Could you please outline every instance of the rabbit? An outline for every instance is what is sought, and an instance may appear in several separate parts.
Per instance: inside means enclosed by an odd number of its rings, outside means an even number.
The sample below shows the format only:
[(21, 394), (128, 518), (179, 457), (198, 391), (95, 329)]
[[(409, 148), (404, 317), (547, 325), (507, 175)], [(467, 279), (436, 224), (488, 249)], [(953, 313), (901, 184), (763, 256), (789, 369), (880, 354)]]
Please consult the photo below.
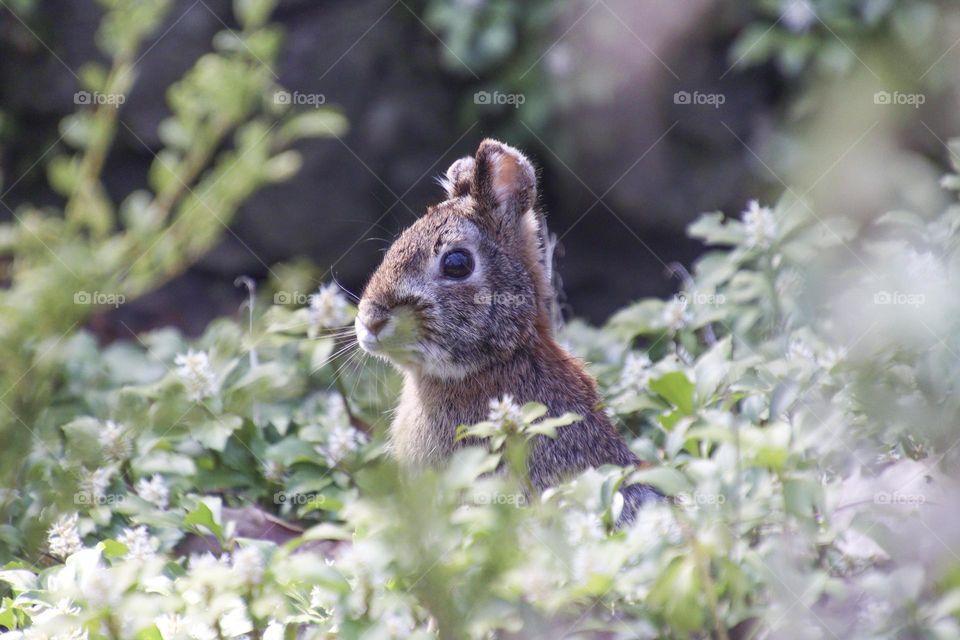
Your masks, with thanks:
[[(490, 401), (509, 394), (520, 404), (534, 400), (548, 407), (550, 416), (573, 411), (583, 420), (558, 429), (555, 438), (539, 435), (532, 444), (527, 465), (530, 482), (539, 492), (588, 468), (608, 464), (630, 467), (640, 464), (605, 414), (595, 383), (577, 360), (554, 339), (551, 305), (554, 298), (542, 216), (537, 210), (537, 178), (532, 164), (518, 149), (488, 138), (481, 143), (475, 156), (456, 160), (441, 181), (448, 199), (434, 206), (396, 239), (362, 292), (355, 323), (356, 336), (362, 350), (387, 359), (403, 373), (402, 394), (389, 432), (390, 448), (400, 464), (417, 468), (442, 465), (460, 445), (455, 436), (458, 425), (479, 423), (488, 417)], [(623, 486), (624, 506), (620, 522), (632, 522), (639, 505), (660, 495), (646, 485)]]

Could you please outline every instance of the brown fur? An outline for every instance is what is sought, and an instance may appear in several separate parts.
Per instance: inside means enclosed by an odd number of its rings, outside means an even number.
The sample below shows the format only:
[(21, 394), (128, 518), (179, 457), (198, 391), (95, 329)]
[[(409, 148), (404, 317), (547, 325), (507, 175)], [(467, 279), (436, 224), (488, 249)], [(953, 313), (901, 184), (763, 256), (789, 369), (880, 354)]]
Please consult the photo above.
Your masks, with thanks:
[[(532, 165), (519, 151), (493, 140), (484, 140), (475, 157), (458, 160), (448, 171), (444, 183), (449, 199), (431, 209), (396, 240), (364, 291), (357, 320), (358, 332), (388, 324), (405, 314), (415, 319), (416, 335), (388, 348), (371, 350), (397, 363), (404, 375), (404, 387), (391, 431), (392, 450), (401, 462), (416, 467), (442, 464), (461, 443), (454, 442), (457, 425), (477, 423), (487, 418), (490, 400), (510, 393), (519, 404), (534, 400), (548, 406), (550, 416), (574, 411), (585, 419), (558, 430), (556, 438), (538, 437), (531, 451), (528, 467), (532, 484), (542, 490), (586, 468), (607, 464), (630, 466), (639, 463), (602, 410), (595, 383), (576, 360), (559, 346), (553, 337), (548, 302), (553, 296), (544, 267), (543, 231), (534, 208), (536, 201), (536, 178)], [(453, 248), (469, 250), (477, 261), (473, 275), (457, 282), (443, 277), (439, 266), (443, 254)], [(636, 506), (654, 493), (646, 487), (625, 487), (625, 519), (632, 519)]]

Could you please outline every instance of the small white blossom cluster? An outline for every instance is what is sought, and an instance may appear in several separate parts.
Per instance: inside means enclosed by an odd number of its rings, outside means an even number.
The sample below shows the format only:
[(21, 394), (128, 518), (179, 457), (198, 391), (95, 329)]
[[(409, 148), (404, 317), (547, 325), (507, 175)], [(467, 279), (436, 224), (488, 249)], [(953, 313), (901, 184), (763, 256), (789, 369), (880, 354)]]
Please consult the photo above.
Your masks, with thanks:
[(794, 336), (789, 343), (787, 353), (788, 360), (798, 361), (815, 362), (816, 358), (813, 350), (805, 340), (798, 336)]
[(114, 470), (112, 467), (101, 467), (92, 471), (84, 470), (84, 475), (80, 484), (80, 490), (83, 501), (90, 505), (101, 504), (106, 500), (106, 492), (109, 486)]
[(219, 389), (219, 384), (211, 364), (209, 356), (205, 351), (196, 352), (191, 349), (185, 354), (180, 354), (176, 356), (177, 374), (181, 379), (187, 390), (188, 397), (194, 401), (200, 401), (206, 398), (216, 395)]
[(693, 319), (693, 315), (688, 310), (688, 300), (684, 297), (676, 296), (665, 304), (662, 314), (662, 320), (665, 326), (672, 331), (679, 331), (686, 327)]
[(271, 482), (279, 484), (283, 482), (285, 473), (284, 467), (281, 463), (274, 460), (266, 460), (261, 465), (261, 472), (265, 479)]
[(768, 248), (776, 237), (777, 229), (776, 222), (771, 209), (765, 206), (760, 206), (757, 200), (751, 200), (742, 215), (742, 220), (746, 233), (746, 243), (748, 247), (757, 248)]
[(641, 390), (645, 389), (650, 379), (652, 371), (652, 363), (648, 355), (644, 353), (631, 352), (626, 355), (621, 372), (619, 383), (620, 388), (626, 390)]
[(316, 446), (317, 452), (324, 456), (327, 466), (333, 468), (358, 449), (365, 441), (362, 434), (348, 423), (334, 423), (327, 435), (326, 444)]
[(152, 503), (160, 509), (165, 510), (169, 503), (169, 489), (163, 478), (159, 474), (155, 474), (149, 479), (145, 478), (141, 478), (136, 485), (135, 489), (137, 494), (146, 501)]
[(572, 546), (575, 546), (604, 539), (606, 535), (602, 520), (596, 513), (571, 508), (566, 514), (565, 523), (568, 540)]
[(99, 441), (106, 459), (115, 462), (122, 462), (128, 459), (132, 453), (133, 446), (126, 429), (124, 425), (107, 419), (103, 430), (99, 433)]
[(262, 580), (264, 572), (264, 561), (262, 555), (258, 549), (249, 545), (238, 550), (233, 554), (232, 563), (232, 568), (237, 577), (238, 581), (245, 586), (253, 586), (259, 584)]
[[(67, 621), (81, 613), (81, 608), (77, 606), (68, 598), (63, 598), (52, 605), (38, 604), (37, 610), (32, 616), (31, 622), (34, 628), (26, 630), (23, 634), (12, 632), (12, 637), (25, 640), (88, 640), (90, 634), (75, 622), (71, 624)], [(55, 629), (54, 633), (46, 633), (45, 629)], [(0, 636), (6, 639), (7, 633)]]
[(147, 560), (155, 557), (158, 546), (155, 540), (152, 539), (146, 526), (141, 526), (134, 528), (125, 528), (117, 540), (127, 547), (126, 559)]
[(512, 395), (506, 394), (500, 398), (490, 400), (489, 405), (488, 420), (497, 424), (502, 428), (507, 425), (519, 425), (523, 423), (523, 418), (521, 408), (515, 401)]
[(336, 328), (349, 323), (348, 302), (342, 294), (336, 284), (330, 283), (320, 287), (317, 293), (310, 295), (309, 300), (308, 319), (313, 328)]
[(75, 513), (62, 515), (48, 530), (48, 546), (50, 554), (61, 559), (64, 559), (83, 548), (78, 528), (79, 515)]

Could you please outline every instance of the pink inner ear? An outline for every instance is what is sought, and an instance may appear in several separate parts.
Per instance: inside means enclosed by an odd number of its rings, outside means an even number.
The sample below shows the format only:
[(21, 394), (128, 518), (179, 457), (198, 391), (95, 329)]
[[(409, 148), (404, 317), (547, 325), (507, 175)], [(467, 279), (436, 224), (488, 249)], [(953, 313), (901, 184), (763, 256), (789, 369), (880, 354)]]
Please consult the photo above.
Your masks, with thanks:
[(494, 193), (498, 203), (502, 205), (518, 190), (518, 174), (519, 168), (515, 158), (508, 154), (501, 153), (496, 155), (494, 171), (493, 186)]

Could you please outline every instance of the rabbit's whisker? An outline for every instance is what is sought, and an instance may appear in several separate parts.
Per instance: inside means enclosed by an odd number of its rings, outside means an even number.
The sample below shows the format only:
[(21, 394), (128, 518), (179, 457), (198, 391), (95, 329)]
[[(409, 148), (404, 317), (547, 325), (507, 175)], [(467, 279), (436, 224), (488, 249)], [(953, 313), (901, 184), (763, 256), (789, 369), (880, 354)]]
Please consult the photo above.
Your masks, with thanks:
[(338, 357), (357, 347), (358, 343), (354, 340), (348, 342), (332, 353), (321, 363), (311, 370), (311, 374), (313, 374), (325, 367)]

